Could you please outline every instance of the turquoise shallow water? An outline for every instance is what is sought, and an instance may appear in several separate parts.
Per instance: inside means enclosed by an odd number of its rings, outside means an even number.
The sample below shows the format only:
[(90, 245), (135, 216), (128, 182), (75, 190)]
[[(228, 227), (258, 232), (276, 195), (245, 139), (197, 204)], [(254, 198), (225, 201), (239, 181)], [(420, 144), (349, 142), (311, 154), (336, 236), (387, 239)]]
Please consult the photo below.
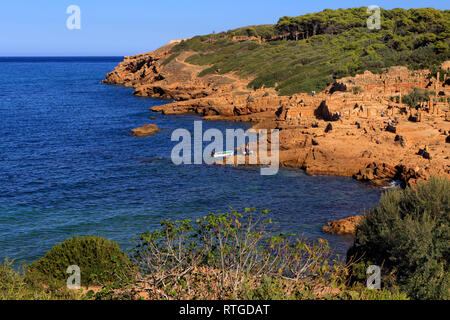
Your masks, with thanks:
[[(55, 244), (73, 235), (98, 234), (119, 242), (124, 249), (130, 248), (133, 235), (158, 228), (160, 220), (167, 218), (177, 219), (198, 217), (216, 210), (226, 211), (230, 206), (239, 209), (250, 207), (269, 209), (282, 231), (302, 234), (310, 238), (325, 237), (338, 252), (343, 254), (352, 240), (343, 237), (323, 235), (320, 228), (329, 221), (357, 214), (377, 203), (382, 191), (358, 183), (349, 178), (308, 176), (297, 170), (283, 170), (276, 176), (261, 176), (258, 169), (208, 166), (204, 165), (174, 166), (169, 158), (174, 144), (170, 139), (174, 128), (193, 129), (196, 116), (164, 116), (150, 113), (149, 107), (165, 103), (160, 100), (133, 97), (131, 89), (100, 84), (107, 72), (111, 71), (122, 58), (0, 58), (0, 213), (0, 259), (8, 257), (29, 262), (41, 256)], [(149, 123), (154, 123), (164, 129), (156, 135), (145, 139), (132, 137), (129, 130)], [(223, 130), (246, 125), (223, 122), (203, 122), (204, 129), (215, 128)], [(149, 116), (157, 116), (158, 120), (149, 120)]]

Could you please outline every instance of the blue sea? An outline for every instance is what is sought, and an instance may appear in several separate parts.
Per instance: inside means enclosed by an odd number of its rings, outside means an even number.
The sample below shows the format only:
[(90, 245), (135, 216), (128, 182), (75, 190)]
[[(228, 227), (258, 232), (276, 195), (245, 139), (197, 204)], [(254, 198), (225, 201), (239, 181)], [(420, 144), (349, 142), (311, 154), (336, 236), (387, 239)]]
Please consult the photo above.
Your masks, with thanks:
[[(175, 166), (170, 159), (171, 151), (176, 143), (171, 141), (171, 133), (178, 128), (193, 130), (194, 122), (202, 119), (195, 116), (166, 116), (151, 113), (150, 107), (167, 103), (163, 100), (134, 97), (130, 88), (101, 84), (101, 80), (121, 61), (122, 57), (68, 58), (0, 58), (0, 259), (9, 258), (30, 262), (40, 257), (54, 245), (74, 235), (100, 235), (118, 242), (124, 250), (131, 248), (134, 236), (159, 227), (161, 220), (168, 218), (174, 219), (195, 218), (218, 210), (225, 212), (231, 207), (240, 210), (249, 207), (269, 209), (274, 220), (280, 222), (280, 230), (314, 239), (321, 237), (328, 240), (337, 253), (344, 254), (353, 240), (349, 238), (322, 234), (322, 226), (330, 221), (358, 214), (375, 205), (380, 198), (381, 190), (361, 184), (349, 178), (308, 176), (299, 170), (282, 170), (275, 176), (261, 176), (259, 169), (193, 165)], [(130, 133), (131, 129), (151, 123), (157, 124), (162, 130), (156, 135), (146, 138), (135, 138)], [(203, 121), (203, 129), (248, 128), (246, 124)]]

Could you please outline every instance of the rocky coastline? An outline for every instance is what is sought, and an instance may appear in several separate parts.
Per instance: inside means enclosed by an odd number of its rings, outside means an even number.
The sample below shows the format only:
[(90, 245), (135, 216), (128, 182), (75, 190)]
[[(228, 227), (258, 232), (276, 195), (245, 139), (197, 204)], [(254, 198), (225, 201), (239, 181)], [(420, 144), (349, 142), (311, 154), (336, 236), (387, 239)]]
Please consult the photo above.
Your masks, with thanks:
[[(367, 72), (363, 74), (338, 80), (326, 90), (314, 95), (302, 93), (291, 96), (278, 96), (273, 88), (253, 90), (246, 87), (252, 79), (242, 79), (231, 73), (200, 76), (201, 72), (208, 67), (189, 64), (185, 60), (195, 52), (186, 51), (173, 57), (172, 49), (177, 43), (172, 43), (150, 53), (127, 57), (105, 78), (104, 83), (132, 87), (136, 96), (171, 99), (176, 102), (152, 108), (152, 111), (167, 114), (177, 114), (196, 113), (208, 120), (246, 121), (254, 123), (254, 128), (280, 129), (280, 165), (304, 169), (308, 174), (347, 176), (379, 186), (386, 186), (393, 180), (399, 180), (406, 186), (414, 186), (419, 180), (426, 180), (433, 175), (450, 177), (450, 146), (448, 142), (450, 131), (450, 115), (448, 102), (429, 103), (421, 110), (413, 111), (401, 102), (401, 97), (416, 88), (432, 88), (439, 97), (450, 97), (450, 79), (440, 81), (431, 77), (429, 70), (411, 71), (404, 67), (392, 67), (380, 75)], [(418, 154), (419, 149), (429, 147), (431, 155), (428, 159)], [(420, 121), (412, 121), (413, 112), (420, 114)], [(449, 70), (450, 64), (449, 60), (442, 65), (443, 70)], [(391, 101), (394, 96), (400, 97), (398, 101)]]
[[(201, 72), (210, 66), (189, 65), (185, 60), (195, 53), (187, 51), (175, 55), (172, 51), (177, 41), (149, 53), (127, 57), (107, 76), (103, 83), (133, 87), (135, 96), (170, 99), (175, 102), (151, 108), (153, 112), (176, 115), (192, 113), (200, 115), (207, 120), (221, 120), (251, 122), (254, 129), (280, 129), (280, 163), (283, 167), (300, 168), (312, 175), (327, 175), (346, 176), (380, 187), (388, 186), (393, 181), (397, 181), (404, 187), (409, 186), (413, 187), (420, 181), (428, 180), (433, 175), (450, 177), (450, 110), (448, 102), (438, 102), (450, 96), (450, 78), (440, 82), (438, 77), (431, 77), (429, 70), (410, 71), (405, 67), (391, 67), (380, 75), (367, 71), (363, 74), (338, 80), (322, 92), (311, 94), (302, 93), (289, 96), (278, 96), (274, 88), (248, 89), (248, 83), (253, 79), (242, 79), (232, 73), (201, 76)], [(410, 108), (402, 102), (402, 97), (417, 88), (434, 90), (436, 97), (427, 104), (422, 104), (420, 108)], [(363, 217), (359, 216), (330, 223), (324, 227), (324, 232), (335, 234), (354, 234), (356, 226)], [(445, 71), (450, 68), (450, 60), (441, 65)], [(427, 147), (428, 158), (418, 152)]]
[(348, 236), (355, 236), (357, 228), (361, 223), (364, 218), (363, 214), (336, 221), (329, 222), (327, 226), (323, 226), (323, 232), (328, 234)]

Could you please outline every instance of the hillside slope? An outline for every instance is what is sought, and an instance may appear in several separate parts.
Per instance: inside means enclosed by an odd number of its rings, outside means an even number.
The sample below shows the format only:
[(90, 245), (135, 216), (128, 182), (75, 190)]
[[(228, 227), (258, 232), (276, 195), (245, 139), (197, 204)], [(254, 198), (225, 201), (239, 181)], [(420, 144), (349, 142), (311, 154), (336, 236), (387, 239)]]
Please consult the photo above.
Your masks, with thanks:
[[(381, 11), (381, 30), (368, 30), (367, 25), (368, 14), (366, 8), (354, 8), (352, 9), (327, 10), (294, 18), (282, 17), (276, 26), (257, 26), (234, 30), (214, 35), (195, 37), (176, 46), (172, 51), (176, 55), (187, 50), (199, 53), (188, 58), (187, 62), (197, 65), (212, 65), (201, 74), (234, 72), (245, 78), (255, 78), (249, 85), (253, 88), (268, 87), (275, 87), (281, 95), (289, 95), (301, 92), (321, 91), (336, 79), (361, 73), (367, 70), (380, 74), (384, 68), (394, 66), (408, 66), (413, 69), (435, 69), (444, 61), (450, 59), (450, 11), (440, 11), (432, 8), (406, 10), (398, 9)], [(245, 39), (255, 39), (252, 41), (241, 41)]]
[[(431, 174), (450, 175), (450, 137), (450, 105), (449, 51), (450, 12), (432, 9), (382, 10), (382, 29), (370, 31), (365, 27), (367, 18), (366, 8), (330, 10), (294, 18), (284, 17), (275, 25), (247, 27), (217, 34), (176, 41), (151, 53), (128, 57), (107, 76), (105, 83), (135, 87), (135, 95), (170, 99), (178, 101), (152, 109), (166, 114), (197, 113), (208, 119), (223, 119), (255, 122), (255, 128), (280, 128), (281, 149), (280, 160), (282, 165), (302, 168), (312, 174), (328, 174), (354, 176), (361, 180), (382, 184), (392, 179), (400, 179), (413, 185), (417, 179), (427, 179)], [(417, 155), (418, 150), (429, 145), (431, 160)], [(324, 131), (332, 123), (333, 130)]]

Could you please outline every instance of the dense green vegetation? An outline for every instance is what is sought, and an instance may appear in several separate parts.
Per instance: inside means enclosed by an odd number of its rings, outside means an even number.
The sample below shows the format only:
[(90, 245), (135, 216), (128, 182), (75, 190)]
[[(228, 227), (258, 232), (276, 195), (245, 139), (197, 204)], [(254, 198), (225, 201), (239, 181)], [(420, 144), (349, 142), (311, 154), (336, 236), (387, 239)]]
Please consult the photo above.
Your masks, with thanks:
[(422, 90), (416, 88), (413, 91), (406, 95), (402, 97), (403, 102), (409, 106), (412, 107), (416, 107), (419, 103), (426, 102), (430, 100), (430, 96), (434, 96), (435, 93), (430, 91)]
[[(406, 95), (402, 96), (402, 102), (412, 108), (416, 107), (419, 103), (427, 102), (435, 96), (435, 92), (433, 91), (427, 91), (429, 90), (415, 88), (415, 89)], [(394, 96), (396, 97), (391, 97), (391, 100), (397, 102), (398, 104), (400, 100), (400, 96)]]
[[(359, 227), (354, 245), (349, 251), (347, 264), (335, 257), (325, 240), (308, 241), (278, 232), (277, 224), (272, 221), (268, 212), (247, 209), (242, 213), (232, 210), (228, 213), (212, 213), (196, 220), (162, 221), (160, 229), (140, 235), (135, 248), (126, 255), (114, 243), (99, 237), (71, 238), (56, 246), (43, 257), (26, 268), (18, 270), (7, 259), (0, 267), (0, 299), (139, 299), (144, 292), (152, 299), (289, 299), (345, 299), (367, 300), (382, 299), (449, 299), (450, 215), (450, 182), (443, 178), (433, 178), (427, 183), (419, 184), (416, 189), (392, 190), (385, 193), (377, 207), (370, 211)], [(66, 288), (67, 266), (77, 264), (82, 270), (82, 284), (101, 288), (96, 291), (71, 291)], [(370, 264), (381, 266), (382, 278), (382, 290), (366, 289), (367, 268)]]
[(63, 282), (63, 286), (68, 276), (66, 271), (69, 266), (76, 265), (82, 270), (81, 283), (84, 286), (116, 281), (119, 279), (123, 282), (130, 281), (133, 273), (133, 265), (124, 252), (119, 248), (118, 244), (97, 236), (93, 236), (79, 237), (75, 236), (55, 246), (43, 257), (31, 264), (28, 269), (28, 274), (32, 274), (38, 278), (41, 276), (43, 281), (49, 281), (57, 283)]
[(53, 287), (50, 291), (47, 285), (46, 287), (33, 285), (32, 281), (25, 277), (25, 273), (23, 269), (17, 270), (13, 267), (13, 262), (6, 260), (0, 266), (0, 300), (52, 300), (66, 298), (74, 298), (74, 296), (69, 294), (66, 290), (65, 295), (59, 295), (52, 291)]
[(279, 299), (283, 300), (330, 299), (407, 299), (406, 295), (401, 293), (394, 287), (387, 290), (373, 291), (360, 284), (348, 286), (348, 266), (334, 256), (325, 240), (310, 241), (277, 232), (277, 224), (272, 221), (267, 210), (258, 212), (254, 209), (247, 209), (242, 213), (232, 210), (228, 213), (212, 213), (195, 221), (162, 221), (162, 229), (141, 235), (139, 244), (133, 251), (133, 256), (140, 269), (141, 274), (149, 285), (152, 297), (163, 299), (260, 299), (268, 300)]
[(384, 194), (378, 206), (370, 212), (358, 230), (358, 235), (353, 248), (349, 252), (349, 257), (362, 257), (366, 264), (375, 264), (383, 267), (382, 272), (385, 276), (383, 280), (383, 286), (389, 286), (392, 282), (396, 284), (413, 299), (449, 299), (449, 291), (450, 275), (449, 271), (450, 249), (450, 182), (444, 178), (433, 178), (428, 184), (419, 184), (416, 189), (398, 190), (390, 191)]
[[(384, 68), (396, 65), (404, 65), (413, 69), (426, 68), (436, 70), (441, 63), (450, 58), (450, 10), (442, 11), (430, 8), (403, 10), (405, 9), (381, 10), (381, 30), (368, 30), (367, 25), (368, 14), (365, 8), (327, 10), (317, 13), (304, 15), (299, 17), (282, 17), (276, 25), (252, 26), (212, 35), (198, 36), (179, 44), (173, 50), (174, 54), (186, 50), (192, 50), (199, 53), (186, 60), (190, 63), (200, 65), (213, 65), (201, 74), (236, 72), (242, 77), (250, 77), (255, 79), (249, 85), (254, 88), (267, 87), (275, 87), (281, 95), (288, 95), (300, 92), (320, 91), (336, 79), (369, 70), (378, 73)], [(255, 36), (272, 41), (252, 41), (236, 42), (230, 41), (234, 35)]]
[[(253, 209), (248, 209), (242, 214), (233, 210), (226, 214), (212, 213), (195, 221), (163, 221), (159, 230), (141, 235), (136, 246), (128, 255), (138, 268), (123, 268), (113, 256), (118, 256), (129, 264), (128, 258), (107, 240), (96, 237), (73, 238), (55, 246), (46, 256), (21, 271), (15, 270), (10, 262), (6, 261), (0, 267), (0, 299), (139, 299), (144, 291), (152, 299), (281, 299), (285, 300), (306, 299), (341, 299), (348, 300), (407, 299), (406, 295), (393, 288), (381, 290), (368, 290), (363, 282), (348, 286), (348, 266), (333, 255), (326, 240), (307, 241), (277, 232), (277, 224), (271, 221), (267, 211), (257, 212)], [(97, 290), (72, 291), (67, 289), (64, 280), (69, 276), (63, 273), (69, 264), (80, 263), (82, 279), (92, 272), (108, 277), (91, 277)], [(132, 276), (124, 277), (130, 270)]]

